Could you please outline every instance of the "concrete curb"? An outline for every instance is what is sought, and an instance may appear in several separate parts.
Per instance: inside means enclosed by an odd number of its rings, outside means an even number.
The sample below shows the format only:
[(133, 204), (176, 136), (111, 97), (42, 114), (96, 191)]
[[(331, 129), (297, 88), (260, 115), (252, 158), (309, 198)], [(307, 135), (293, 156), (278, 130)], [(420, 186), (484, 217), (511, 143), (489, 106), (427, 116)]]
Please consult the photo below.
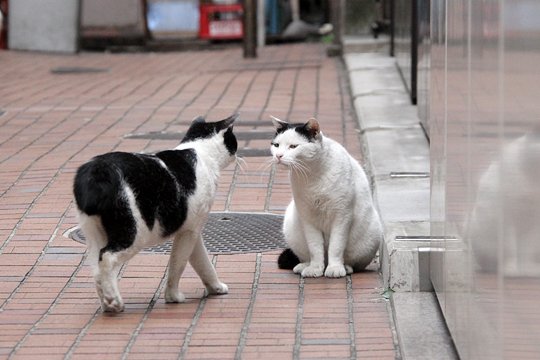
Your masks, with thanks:
[(385, 232), (385, 241), (381, 244), (380, 253), (381, 269), (385, 288), (395, 291), (413, 291), (430, 290), (429, 267), (423, 266), (422, 249), (429, 247), (429, 202), (430, 197), (429, 160), (429, 145), (417, 114), (416, 106), (411, 104), (395, 63), (395, 59), (384, 54), (371, 52), (372, 53), (351, 53), (344, 56), (362, 140), (365, 145), (365, 166), (373, 181), (375, 202), (380, 212)]

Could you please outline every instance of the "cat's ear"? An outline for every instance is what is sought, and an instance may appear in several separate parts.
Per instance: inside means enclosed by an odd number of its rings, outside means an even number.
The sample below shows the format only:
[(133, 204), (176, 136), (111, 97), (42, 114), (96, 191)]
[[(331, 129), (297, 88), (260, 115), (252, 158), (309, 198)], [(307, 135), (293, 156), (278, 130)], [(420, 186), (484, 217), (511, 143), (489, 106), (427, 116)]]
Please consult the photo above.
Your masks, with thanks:
[(304, 129), (307, 134), (308, 134), (310, 138), (314, 138), (319, 139), (320, 137), (320, 126), (318, 122), (315, 118), (310, 118), (304, 125)]
[(278, 133), (288, 129), (289, 128), (289, 124), (288, 123), (277, 118), (271, 115), (270, 116), (270, 117), (275, 128)]
[(234, 114), (225, 119), (220, 121), (217, 123), (218, 131), (220, 131), (226, 129), (227, 129), (232, 126), (234, 122), (238, 119), (239, 115), (239, 113), (234, 113)]
[(198, 124), (202, 124), (206, 122), (204, 117), (200, 116), (198, 116), (192, 120), (192, 124), (190, 125)]

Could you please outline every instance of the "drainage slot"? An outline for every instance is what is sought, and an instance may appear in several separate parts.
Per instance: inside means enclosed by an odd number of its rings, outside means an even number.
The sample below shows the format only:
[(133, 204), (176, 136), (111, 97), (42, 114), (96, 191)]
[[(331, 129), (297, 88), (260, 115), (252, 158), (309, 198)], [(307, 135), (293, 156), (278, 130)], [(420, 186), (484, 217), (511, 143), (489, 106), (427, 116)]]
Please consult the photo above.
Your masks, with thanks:
[(427, 172), (391, 172), (389, 177), (394, 179), (397, 178), (429, 178), (430, 174)]
[(454, 237), (434, 236), (413, 235), (411, 236), (396, 236), (395, 238), (396, 240), (405, 241), (457, 241), (458, 239)]
[(106, 68), (102, 68), (80, 67), (58, 67), (50, 70), (51, 74), (79, 74), (100, 73), (107, 72), (110, 70)]
[[(147, 132), (149, 133), (144, 133), (128, 134), (123, 137), (126, 139), (139, 139), (162, 140), (176, 140), (180, 141), (184, 137), (185, 133), (181, 132)], [(239, 132), (235, 131), (235, 135), (238, 140), (263, 140), (268, 139), (269, 142), (274, 136), (276, 132), (265, 132), (259, 131), (243, 132)]]

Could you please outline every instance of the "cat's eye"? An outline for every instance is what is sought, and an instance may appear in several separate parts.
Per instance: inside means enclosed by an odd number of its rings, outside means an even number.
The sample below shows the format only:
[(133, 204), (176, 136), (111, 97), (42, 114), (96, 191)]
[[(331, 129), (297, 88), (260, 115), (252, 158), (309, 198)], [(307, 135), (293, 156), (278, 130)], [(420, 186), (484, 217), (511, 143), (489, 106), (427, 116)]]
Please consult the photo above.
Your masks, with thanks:
[(289, 148), (291, 149), (295, 149), (298, 145), (290, 145)]
[(279, 147), (279, 143), (271, 142), (271, 145), (275, 147)]

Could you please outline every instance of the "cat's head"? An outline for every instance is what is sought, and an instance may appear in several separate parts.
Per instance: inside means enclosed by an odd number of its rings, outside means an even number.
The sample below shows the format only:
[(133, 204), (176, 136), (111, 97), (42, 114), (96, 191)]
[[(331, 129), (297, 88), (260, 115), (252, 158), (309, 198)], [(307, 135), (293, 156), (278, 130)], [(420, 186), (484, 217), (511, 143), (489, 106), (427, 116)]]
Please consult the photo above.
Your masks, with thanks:
[(272, 116), (272, 121), (275, 127), (276, 131), (274, 138), (271, 143), (271, 152), (273, 157), (273, 161), (277, 164), (283, 165), (292, 169), (300, 169), (307, 166), (307, 163), (316, 160), (321, 147), (322, 139), (322, 135), (319, 124), (316, 119), (312, 118), (305, 123), (289, 123), (276, 118)]
[(208, 122), (202, 117), (198, 117), (193, 120), (187, 132), (178, 148), (182, 148), (193, 147), (219, 162), (221, 166), (225, 166), (232, 162), (236, 157), (238, 145), (236, 137), (233, 132), (233, 124), (240, 114), (235, 114), (227, 118), (216, 122)]

